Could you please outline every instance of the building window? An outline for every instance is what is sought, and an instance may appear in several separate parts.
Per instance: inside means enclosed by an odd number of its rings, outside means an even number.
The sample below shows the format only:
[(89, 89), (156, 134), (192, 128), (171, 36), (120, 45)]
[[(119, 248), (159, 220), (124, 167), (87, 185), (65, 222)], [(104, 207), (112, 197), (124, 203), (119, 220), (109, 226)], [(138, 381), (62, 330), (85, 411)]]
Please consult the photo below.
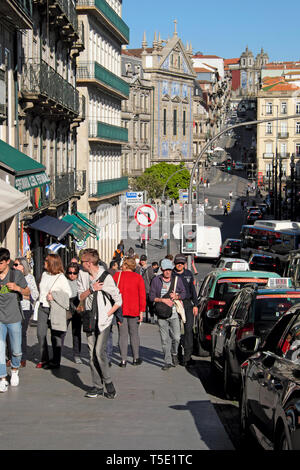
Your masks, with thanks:
[(300, 114), (300, 102), (297, 102), (296, 105), (296, 114)]
[(281, 114), (287, 114), (287, 103), (285, 102), (281, 102)]
[(166, 136), (167, 130), (167, 111), (165, 108), (163, 111), (163, 135)]
[(273, 113), (273, 106), (272, 102), (268, 102), (266, 105), (266, 114), (268, 115), (272, 115)]
[(296, 143), (296, 156), (299, 157), (300, 155), (300, 143)]
[(187, 135), (186, 134), (186, 112), (184, 109), (183, 114), (183, 136)]
[(266, 166), (266, 176), (268, 177), (272, 177), (272, 173), (273, 169), (272, 167), (272, 163), (267, 163)]
[(177, 134), (177, 109), (173, 110), (173, 135), (176, 136)]
[(300, 122), (296, 122), (296, 134), (300, 134)]
[(271, 133), (272, 135), (272, 122), (268, 122), (267, 124), (266, 122), (266, 134), (270, 135)]

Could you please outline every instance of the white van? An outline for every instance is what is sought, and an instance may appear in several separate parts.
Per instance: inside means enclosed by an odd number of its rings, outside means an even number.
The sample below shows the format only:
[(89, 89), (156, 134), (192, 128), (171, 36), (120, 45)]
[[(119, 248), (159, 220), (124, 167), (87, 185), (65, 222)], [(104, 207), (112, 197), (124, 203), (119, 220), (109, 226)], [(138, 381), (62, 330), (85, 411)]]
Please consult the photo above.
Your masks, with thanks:
[(209, 226), (199, 226), (198, 224), (197, 231), (197, 251), (195, 254), (195, 259), (200, 258), (218, 259), (220, 255), (220, 251), (222, 243), (221, 231), (219, 227)]

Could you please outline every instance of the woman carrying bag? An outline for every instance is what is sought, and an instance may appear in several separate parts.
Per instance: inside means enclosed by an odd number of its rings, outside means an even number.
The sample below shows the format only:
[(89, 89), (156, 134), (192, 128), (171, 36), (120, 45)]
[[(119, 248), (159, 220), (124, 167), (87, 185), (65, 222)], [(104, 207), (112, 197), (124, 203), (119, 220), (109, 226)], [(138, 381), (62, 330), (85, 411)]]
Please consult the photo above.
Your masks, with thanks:
[[(60, 367), (61, 355), (62, 336), (67, 329), (67, 325), (66, 312), (69, 308), (69, 300), (73, 294), (67, 279), (64, 274), (64, 270), (61, 258), (56, 254), (48, 254), (45, 260), (45, 271), (43, 272), (40, 284), (40, 303), (38, 313), (37, 335), (40, 349), (40, 361), (36, 367), (41, 368), (54, 369)], [(49, 356), (47, 340), (47, 332), (49, 326), (51, 330), (51, 340), (53, 351), (53, 358), (49, 362)]]

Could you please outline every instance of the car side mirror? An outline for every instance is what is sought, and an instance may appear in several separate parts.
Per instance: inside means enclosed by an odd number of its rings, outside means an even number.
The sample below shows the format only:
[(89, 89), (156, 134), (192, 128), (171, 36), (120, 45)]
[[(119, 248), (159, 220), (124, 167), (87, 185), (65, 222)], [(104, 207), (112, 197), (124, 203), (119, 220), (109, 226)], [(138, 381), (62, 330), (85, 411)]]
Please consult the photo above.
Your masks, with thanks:
[(207, 313), (207, 317), (211, 319), (221, 319), (223, 316), (219, 309), (215, 308), (216, 309), (209, 310)]
[(241, 352), (252, 355), (253, 354), (257, 352), (261, 343), (261, 339), (259, 337), (252, 335), (254, 336), (249, 336), (238, 341), (237, 345)]

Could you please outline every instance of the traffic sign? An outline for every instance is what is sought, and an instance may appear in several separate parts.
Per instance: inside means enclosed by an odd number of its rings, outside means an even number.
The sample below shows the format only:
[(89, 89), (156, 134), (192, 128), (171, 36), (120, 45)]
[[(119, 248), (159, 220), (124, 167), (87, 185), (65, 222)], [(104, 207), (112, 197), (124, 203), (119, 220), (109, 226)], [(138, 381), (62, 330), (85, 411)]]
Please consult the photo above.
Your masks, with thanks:
[(133, 203), (143, 203), (144, 201), (144, 192), (142, 191), (133, 191), (131, 192), (126, 192), (126, 202), (130, 204)]
[(152, 206), (148, 204), (144, 204), (144, 205), (139, 206), (136, 210), (134, 215), (135, 219), (139, 226), (146, 227), (146, 228), (152, 226), (156, 221), (158, 216), (157, 213), (156, 209)]

